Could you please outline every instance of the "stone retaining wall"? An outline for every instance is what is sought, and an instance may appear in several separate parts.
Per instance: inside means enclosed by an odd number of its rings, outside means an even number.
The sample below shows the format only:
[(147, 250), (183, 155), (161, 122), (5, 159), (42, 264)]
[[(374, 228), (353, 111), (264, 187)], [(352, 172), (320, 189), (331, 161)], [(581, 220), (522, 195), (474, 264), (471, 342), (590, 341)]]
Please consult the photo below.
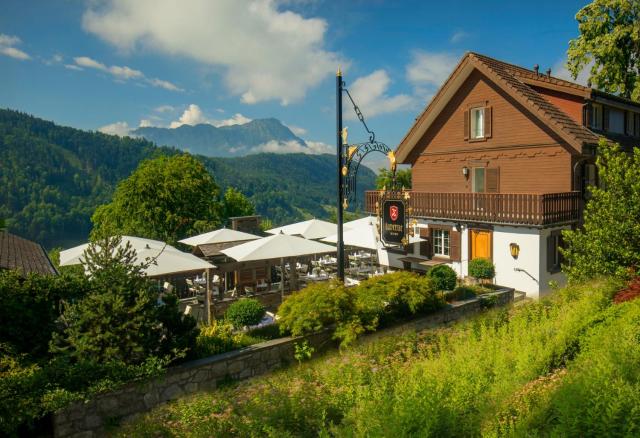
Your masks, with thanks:
[[(77, 402), (54, 414), (54, 437), (88, 438), (104, 435), (106, 426), (136, 414), (142, 413), (150, 410), (158, 405), (185, 395), (201, 391), (213, 390), (224, 382), (249, 378), (286, 366), (294, 362), (295, 344), (304, 339), (287, 337), (260, 343), (243, 349), (189, 362), (169, 369), (164, 375), (147, 382), (134, 382), (116, 391), (99, 395), (87, 402)], [(448, 323), (479, 312), (482, 308), (481, 300), (476, 299), (453, 304), (439, 312), (397, 326), (382, 330), (367, 336), (362, 340), (367, 341), (398, 332), (409, 330), (422, 330)], [(330, 332), (325, 332), (305, 337), (318, 352), (333, 345)], [(507, 289), (490, 294), (497, 297), (497, 305), (503, 305), (513, 301), (514, 289)]]

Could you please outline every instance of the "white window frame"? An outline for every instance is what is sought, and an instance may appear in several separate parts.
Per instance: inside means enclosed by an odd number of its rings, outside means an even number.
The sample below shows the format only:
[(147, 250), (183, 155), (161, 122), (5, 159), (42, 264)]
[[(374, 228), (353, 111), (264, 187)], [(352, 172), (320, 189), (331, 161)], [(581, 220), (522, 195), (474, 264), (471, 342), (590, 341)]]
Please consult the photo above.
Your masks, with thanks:
[[(470, 133), (469, 137), (473, 140), (485, 138), (485, 107), (475, 107), (470, 109), (469, 113), (470, 119)], [(481, 113), (479, 127), (478, 123), (476, 114)]]
[(445, 257), (450, 257), (450, 232), (447, 230), (437, 228), (433, 230), (433, 252), (434, 256)]

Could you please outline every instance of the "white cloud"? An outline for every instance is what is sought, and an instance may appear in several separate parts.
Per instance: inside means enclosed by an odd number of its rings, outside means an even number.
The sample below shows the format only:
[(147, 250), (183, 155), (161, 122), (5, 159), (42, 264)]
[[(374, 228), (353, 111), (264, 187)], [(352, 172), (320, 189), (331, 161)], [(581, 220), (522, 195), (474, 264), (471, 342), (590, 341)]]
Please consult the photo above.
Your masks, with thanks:
[(450, 42), (454, 44), (455, 44), (461, 41), (469, 36), (469, 33), (460, 30), (455, 32), (451, 35)]
[(4, 34), (0, 34), (0, 54), (14, 58), (20, 60), (27, 60), (32, 59), (30, 55), (23, 51), (12, 46), (20, 44), (21, 40), (16, 36), (8, 35)]
[(590, 74), (591, 69), (594, 64), (593, 60), (582, 69), (575, 80), (567, 68), (566, 60), (559, 60), (552, 68), (552, 76), (558, 77), (558, 78), (577, 83), (588, 87), (588, 82)]
[[(132, 79), (144, 80), (147, 83), (155, 87), (163, 88), (172, 91), (185, 91), (170, 82), (155, 78), (146, 78), (142, 71), (125, 66), (108, 66), (98, 61), (86, 56), (82, 56), (80, 57), (75, 57), (74, 59), (76, 70), (86, 68), (95, 69), (109, 74), (117, 80), (125, 81)], [(68, 65), (65, 66), (68, 68), (73, 68)]]
[(65, 64), (64, 67), (71, 70), (81, 71), (85, 70), (84, 69), (74, 64)]
[(28, 54), (21, 50), (13, 47), (0, 47), (0, 53), (7, 56), (17, 59), (22, 60), (28, 60), (31, 58)]
[(227, 119), (219, 120), (213, 122), (214, 126), (218, 127), (223, 126), (241, 125), (252, 121), (252, 119), (246, 117), (239, 113), (236, 113), (235, 115)]
[(236, 0), (192, 0), (188, 7), (172, 0), (108, 0), (104, 2), (90, 2), (83, 16), (83, 28), (124, 51), (148, 49), (164, 54), (189, 58), (215, 69), (222, 67), (226, 86), (246, 104), (276, 99), (285, 104), (303, 99), (309, 88), (316, 86), (335, 71), (338, 65), (349, 65), (339, 54), (324, 49), (327, 21), (319, 18), (306, 18), (299, 14), (282, 9), (283, 5), (271, 0), (240, 1)]
[(211, 124), (210, 120), (207, 119), (198, 105), (194, 104), (190, 104), (180, 117), (179, 120), (171, 122), (169, 128), (176, 128), (183, 125), (195, 125), (200, 124), (207, 123)]
[(98, 131), (105, 134), (116, 135), (123, 137), (124, 136), (128, 136), (131, 129), (127, 122), (121, 121), (122, 122), (117, 122), (100, 127)]
[(157, 78), (150, 78), (152, 79), (147, 79), (147, 82), (153, 86), (162, 88), (166, 89), (170, 91), (184, 91), (184, 89), (180, 88), (174, 84), (168, 81), (159, 79)]
[(139, 123), (139, 127), (141, 128), (144, 127), (152, 127), (153, 125), (153, 123), (148, 119), (141, 119)]
[[(371, 117), (382, 114), (389, 113), (410, 108), (413, 104), (414, 100), (411, 96), (404, 94), (400, 94), (389, 97), (387, 93), (391, 80), (385, 70), (377, 70), (366, 76), (356, 79), (349, 88), (350, 93), (365, 117)], [(354, 119), (355, 115), (353, 111), (345, 111), (345, 118), (350, 119)], [(347, 105), (350, 105), (350, 101)]]
[(448, 77), (459, 60), (457, 56), (449, 53), (434, 53), (422, 51), (414, 51), (412, 61), (407, 68), (407, 78), (413, 85), (429, 85), (439, 87)]
[(10, 35), (2, 34), (0, 34), (0, 46), (14, 46), (21, 43), (21, 41), (19, 37)]
[(304, 136), (307, 132), (308, 131), (304, 128), (292, 125), (285, 125), (297, 136)]
[(274, 153), (294, 153), (317, 154), (331, 153), (332, 151), (330, 146), (321, 142), (307, 142), (307, 147), (299, 142), (294, 140), (283, 142), (273, 140), (250, 149), (249, 153), (259, 153), (263, 152)]
[(239, 113), (234, 114), (233, 116), (227, 119), (217, 120), (211, 119), (207, 117), (198, 105), (194, 104), (190, 104), (185, 110), (178, 120), (171, 122), (169, 126), (171, 128), (176, 128), (183, 125), (209, 124), (216, 127), (236, 125), (241, 125), (249, 122), (253, 120)]
[(155, 108), (154, 109), (155, 112), (162, 113), (171, 112), (175, 111), (175, 108), (173, 106), (169, 105), (162, 105)]
[(415, 93), (423, 99), (426, 100), (431, 97), (436, 90), (441, 87), (444, 82), (452, 72), (459, 60), (456, 54), (428, 52), (419, 50), (414, 52), (412, 60), (406, 69), (407, 80), (414, 86)]

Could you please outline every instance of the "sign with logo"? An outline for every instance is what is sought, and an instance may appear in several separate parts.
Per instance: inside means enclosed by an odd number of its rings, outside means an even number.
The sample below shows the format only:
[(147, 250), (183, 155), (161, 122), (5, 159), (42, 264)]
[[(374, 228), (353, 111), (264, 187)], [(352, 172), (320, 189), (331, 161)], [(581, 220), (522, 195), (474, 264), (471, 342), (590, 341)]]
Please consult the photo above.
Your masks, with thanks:
[(397, 199), (387, 199), (382, 201), (381, 217), (381, 240), (386, 245), (405, 245), (407, 241), (406, 239), (407, 231), (405, 204), (403, 200)]

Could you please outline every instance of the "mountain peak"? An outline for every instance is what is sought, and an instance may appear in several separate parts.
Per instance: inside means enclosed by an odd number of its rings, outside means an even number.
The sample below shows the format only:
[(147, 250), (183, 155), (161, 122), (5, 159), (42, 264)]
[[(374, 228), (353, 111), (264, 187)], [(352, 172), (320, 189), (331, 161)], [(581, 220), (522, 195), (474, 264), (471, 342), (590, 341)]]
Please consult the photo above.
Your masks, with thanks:
[(210, 124), (184, 125), (174, 129), (170, 128), (146, 127), (136, 129), (133, 134), (143, 137), (162, 146), (171, 146), (197, 154), (214, 157), (224, 157), (243, 156), (254, 152), (258, 146), (271, 142), (286, 142), (295, 141), (306, 147), (305, 141), (295, 135), (289, 128), (276, 118), (254, 119), (244, 124), (216, 127)]

